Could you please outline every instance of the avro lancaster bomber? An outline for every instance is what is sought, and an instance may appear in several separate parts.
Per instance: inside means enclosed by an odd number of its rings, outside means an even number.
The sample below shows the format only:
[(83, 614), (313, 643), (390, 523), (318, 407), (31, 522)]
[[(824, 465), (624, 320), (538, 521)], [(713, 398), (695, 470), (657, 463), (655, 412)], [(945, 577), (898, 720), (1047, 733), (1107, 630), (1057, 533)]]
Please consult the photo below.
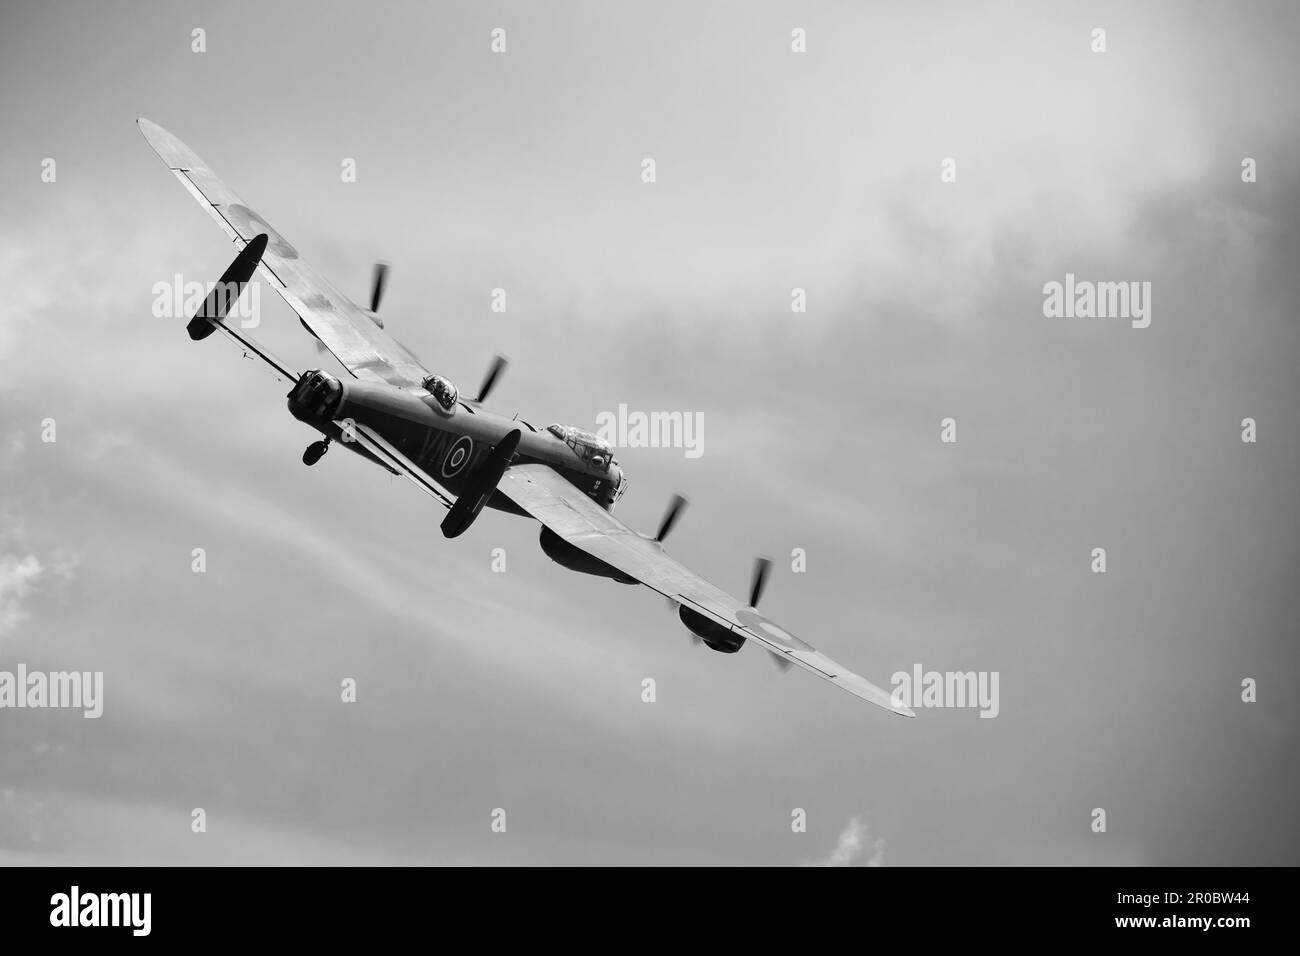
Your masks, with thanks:
[[(304, 464), (315, 466), (335, 443), (412, 482), (448, 510), (440, 526), (448, 539), (464, 534), (485, 507), (540, 521), (540, 547), (556, 562), (569, 569), (627, 584), (642, 584), (667, 597), (694, 638), (716, 652), (735, 653), (747, 643), (758, 646), (784, 668), (796, 665), (888, 711), (910, 717), (915, 715), (885, 691), (822, 654), (756, 611), (771, 564), (757, 561), (747, 602), (730, 596), (667, 555), (663, 542), (681, 513), (685, 499), (674, 498), (654, 536), (633, 531), (612, 514), (627, 486), (627, 479), (607, 442), (580, 428), (556, 424), (543, 428), (490, 411), (484, 404), (506, 364), (498, 356), (474, 398), (464, 396), (452, 382), (426, 368), (413, 353), (387, 333), (378, 312), (388, 270), (377, 269), (368, 308), (353, 303), (314, 268), (181, 141), (156, 124), (140, 118), (141, 132), (170, 170), (235, 244), (239, 253), (189, 323), (188, 334), (197, 342), (220, 330), (292, 385), (288, 395), (289, 413), (321, 435), (303, 453)], [(289, 304), (306, 330), (339, 361), (349, 376), (342, 379), (322, 370), (295, 371), (254, 341), (237, 322), (227, 323), (225, 317), (255, 272)]]

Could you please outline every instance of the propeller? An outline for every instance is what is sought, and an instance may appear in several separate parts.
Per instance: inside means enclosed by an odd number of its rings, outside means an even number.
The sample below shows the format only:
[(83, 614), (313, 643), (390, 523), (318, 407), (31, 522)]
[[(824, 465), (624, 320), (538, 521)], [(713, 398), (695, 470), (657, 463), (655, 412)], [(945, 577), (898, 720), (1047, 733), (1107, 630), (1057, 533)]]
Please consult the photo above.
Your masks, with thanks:
[[(751, 583), (750, 596), (750, 606), (756, 608), (764, 592), (771, 565), (771, 559), (760, 557), (755, 560)], [(788, 658), (776, 652), (772, 652), (770, 656), (773, 662), (782, 673), (788, 670), (794, 665)]]
[(385, 290), (389, 268), (388, 263), (380, 261), (375, 264), (373, 274), (370, 307), (371, 313), (377, 313)]
[(755, 560), (750, 593), (750, 606), (756, 608), (766, 586), (767, 577), (771, 566), (770, 559), (760, 557)]
[(494, 387), (501, 373), (507, 368), (509, 363), (505, 356), (498, 354), (494, 358), (480, 389), (476, 402), (480, 403), (484, 402)]
[(682, 511), (688, 503), (687, 498), (677, 493), (672, 498), (656, 535), (653, 540), (658, 543), (662, 543), (677, 521)]

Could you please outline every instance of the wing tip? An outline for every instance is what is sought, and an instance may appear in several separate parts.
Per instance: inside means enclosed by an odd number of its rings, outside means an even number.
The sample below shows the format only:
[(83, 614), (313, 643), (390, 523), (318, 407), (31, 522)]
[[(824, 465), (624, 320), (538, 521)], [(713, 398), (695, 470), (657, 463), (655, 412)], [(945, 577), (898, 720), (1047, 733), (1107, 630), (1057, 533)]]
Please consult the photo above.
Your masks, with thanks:
[(148, 143), (169, 168), (176, 169), (192, 167), (201, 163), (188, 147), (173, 134), (162, 126), (145, 117), (136, 117), (137, 126)]
[(873, 703), (877, 703), (884, 709), (886, 709), (893, 713), (906, 718), (916, 718), (916, 713), (909, 707), (893, 699), (891, 694), (887, 699), (882, 701), (878, 698), (870, 698)]
[(833, 681), (840, 686), (854, 695), (890, 712), (906, 718), (916, 718), (916, 714), (911, 708), (895, 698), (895, 694), (889, 692), (875, 685), (858, 675), (849, 672), (838, 675)]

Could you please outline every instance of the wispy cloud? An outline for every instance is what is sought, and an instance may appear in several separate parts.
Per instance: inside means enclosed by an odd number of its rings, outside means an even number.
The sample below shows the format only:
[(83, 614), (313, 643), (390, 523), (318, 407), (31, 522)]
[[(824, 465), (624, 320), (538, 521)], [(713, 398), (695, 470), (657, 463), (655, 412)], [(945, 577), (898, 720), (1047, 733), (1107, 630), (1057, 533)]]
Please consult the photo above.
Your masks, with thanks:
[(873, 837), (868, 826), (856, 817), (852, 817), (839, 836), (834, 847), (828, 856), (820, 860), (804, 864), (808, 866), (841, 867), (878, 867), (883, 865), (884, 840)]
[(15, 554), (0, 555), (0, 637), (12, 631), (28, 617), (27, 612), (23, 606), (24, 601), (34, 589), (34, 582), (42, 575), (43, 567), (34, 553), (21, 557)]
[[(1298, 65), (1285, 46), (1300, 7), (1248, 19), (1215, 10), (1172, 31), (1160, 3), (1125, 16), (1112, 54), (1087, 52), (1089, 26), (1047, 16), (977, 16), (950, 2), (957, 30), (903, 12), (888, 25), (862, 9), (812, 10), (809, 55), (792, 57), (780, 4), (757, 3), (720, 54), (692, 5), (672, 2), (609, 20), (517, 16), (528, 39), (504, 59), (485, 54), (474, 16), (450, 14), (376, 35), (388, 69), (341, 75), (331, 67), (366, 21), (360, 8), (305, 24), (300, 3), (270, 8), (257, 63), (270, 65), (309, 47), (300, 83), (314, 92), (291, 125), (243, 110), (268, 84), (258, 65), (224, 76), (220, 98), (182, 17), (59, 17), (34, 5), (0, 33), (0, 79), (43, 76), (42, 93), (12, 104), (0, 150), (7, 205), (0, 236), (0, 556), (9, 556), (0, 603), (21, 621), (0, 646), (43, 666), (103, 669), (111, 680), (104, 721), (27, 711), (0, 719), (0, 818), (47, 804), (41, 858), (213, 862), (259, 846), (259, 861), (344, 860), (329, 839), (391, 859), (498, 859), (872, 865), (884, 857), (868, 823), (909, 819), (924, 839), (890, 838), (889, 863), (1124, 862), (1107, 843), (1059, 812), (1083, 791), (1123, 795), (1125, 821), (1164, 820), (1171, 779), (1199, 783), (1174, 827), (1129, 828), (1146, 857), (1168, 863), (1289, 861), (1298, 840), (1275, 821), (1297, 796), (1295, 701), (1268, 694), (1242, 714), (1232, 689), (1253, 670), (1294, 670), (1289, 621), (1300, 447), (1286, 423), (1296, 403), (1296, 164), (1286, 142)], [(744, 589), (752, 553), (778, 557), (763, 611), (874, 681), (911, 662), (1003, 672), (1018, 686), (1018, 708), (993, 722), (889, 722), (807, 674), (777, 675), (758, 648), (724, 656), (693, 645), (657, 595), (568, 572), (539, 551), (536, 522), (490, 513), (457, 542), (441, 539), (436, 505), (342, 449), (311, 470), (296, 460), (312, 433), (286, 413), (283, 387), (221, 338), (192, 344), (182, 318), (152, 315), (155, 282), (216, 279), (232, 255), (227, 240), (159, 163), (130, 120), (142, 110), (175, 129), (340, 288), (362, 297), (372, 256), (394, 260), (386, 327), (439, 371), (472, 388), (493, 350), (519, 358), (493, 401), (506, 414), (589, 425), (601, 407), (698, 410), (710, 423), (704, 459), (629, 448), (623, 520), (652, 531), (672, 490), (693, 496), (669, 553), (726, 589)], [(1145, 331), (1043, 318), (1041, 285), (1067, 273), (1154, 282), (1155, 324)], [(770, 800), (797, 778), (805, 807), (870, 793), (871, 815), (845, 806), (795, 852)], [(298, 369), (325, 362), (289, 307), (265, 288), (259, 340)], [(1282, 769), (1274, 786), (1245, 793), (1224, 771), (1244, 742)], [(142, 98), (142, 74), (114, 64), (166, 62), (171, 82)], [(1080, 556), (1096, 543), (1111, 548), (1112, 573), (1097, 582)], [(210, 809), (221, 846), (189, 832), (188, 809)], [(418, 55), (430, 29), (460, 39), (435, 59)], [(213, 8), (208, 36), (236, 36), (237, 14)], [(697, 813), (702, 788), (729, 809), (724, 826)], [(1260, 444), (1242, 446), (1233, 425), (1249, 414), (1262, 424)], [(968, 785), (959, 813), (943, 787), (956, 767)], [(668, 73), (642, 67), (646, 49), (673, 50)], [(510, 834), (492, 834), (485, 821), (497, 805), (510, 809)], [(546, 69), (547, 51), (583, 49), (566, 70)], [(488, 289), (509, 288), (509, 313), (488, 314)], [(342, 156), (359, 158), (359, 184), (337, 182)], [(639, 158), (658, 158), (660, 183), (639, 182)], [(338, 701), (341, 676), (358, 679), (359, 704)], [(1079, 677), (1122, 657), (1103, 687)], [(1259, 182), (1238, 180), (1245, 155), (1259, 158)], [(944, 416), (958, 420), (958, 445), (938, 441)], [(916, 81), (917, 49), (942, 66)], [(956, 157), (959, 180), (939, 182), (944, 156)], [(40, 180), (44, 156), (58, 158), (58, 182)], [(192, 573), (191, 548), (204, 547), (209, 570)], [(791, 312), (793, 287), (806, 290), (808, 312)], [(31, 853), (25, 822), (9, 849)], [(350, 116), (378, 134), (359, 144)]]

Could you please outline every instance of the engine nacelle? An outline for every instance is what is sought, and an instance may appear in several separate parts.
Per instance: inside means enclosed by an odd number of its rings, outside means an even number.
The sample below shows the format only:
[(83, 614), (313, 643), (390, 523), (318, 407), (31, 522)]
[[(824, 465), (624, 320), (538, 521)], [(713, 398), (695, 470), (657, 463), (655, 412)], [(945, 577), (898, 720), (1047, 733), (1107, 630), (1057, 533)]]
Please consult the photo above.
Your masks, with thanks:
[(727, 627), (716, 622), (685, 605), (679, 605), (679, 615), (684, 625), (693, 633), (702, 639), (710, 649), (723, 653), (733, 653), (738, 652), (745, 642), (745, 638)]
[(636, 584), (640, 582), (572, 544), (542, 525), (539, 542), (543, 551), (555, 562), (569, 569), (583, 573), (607, 577), (624, 584)]

